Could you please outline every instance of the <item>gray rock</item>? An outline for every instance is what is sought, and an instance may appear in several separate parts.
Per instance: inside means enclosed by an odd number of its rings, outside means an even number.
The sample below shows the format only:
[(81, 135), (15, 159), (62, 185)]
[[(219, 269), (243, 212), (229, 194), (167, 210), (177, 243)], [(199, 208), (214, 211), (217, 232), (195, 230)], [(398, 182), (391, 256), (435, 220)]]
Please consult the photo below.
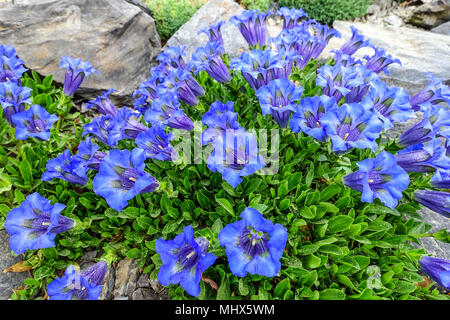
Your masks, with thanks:
[(113, 299), (113, 295), (115, 286), (115, 269), (111, 266), (109, 266), (106, 274), (103, 280), (102, 285), (103, 285), (101, 294), (100, 295), (99, 300), (109, 300)]
[(65, 70), (59, 68), (60, 58), (64, 56), (78, 57), (90, 62), (99, 72), (86, 78), (77, 94), (87, 99), (95, 98), (102, 91), (112, 88), (116, 90), (115, 96), (125, 101), (131, 100), (131, 94), (138, 85), (149, 76), (149, 67), (160, 50), (161, 44), (153, 18), (138, 5), (141, 1), (109, 0), (14, 0), (16, 1), (0, 2), (0, 37), (3, 43), (13, 45), (21, 58), (25, 61), (27, 67), (36, 71), (42, 75), (54, 74), (54, 78), (59, 84), (63, 82)]
[[(442, 242), (431, 237), (427, 237), (425, 238), (421, 238), (420, 241), (428, 254), (432, 254), (433, 257), (441, 258), (446, 259), (450, 259), (450, 244)], [(433, 233), (443, 229), (450, 230), (450, 219), (449, 219), (438, 213), (432, 211), (427, 208), (423, 208), (420, 212), (424, 218), (424, 221), (432, 226), (432, 230), (428, 231)]]
[(436, 33), (448, 35), (450, 36), (450, 21), (445, 23), (444, 23), (432, 29), (431, 31)]
[(167, 42), (164, 49), (171, 46), (185, 45), (187, 58), (188, 60), (197, 47), (204, 46), (208, 40), (207, 34), (197, 34), (200, 30), (221, 21), (225, 22), (221, 29), (223, 37), (225, 50), (229, 53), (231, 57), (238, 57), (244, 50), (248, 49), (248, 45), (236, 26), (229, 22), (230, 18), (235, 15), (239, 15), (244, 9), (232, 0), (209, 0), (206, 4), (201, 7), (188, 22), (181, 27)]
[(1, 230), (0, 233), (0, 300), (5, 300), (9, 299), (13, 293), (13, 289), (17, 289), (19, 286), (23, 286), (24, 279), (30, 278), (28, 272), (15, 273), (11, 272), (6, 273), (2, 273), (3, 270), (21, 261), (22, 261), (22, 255), (14, 257), (11, 253), (9, 246), (9, 235), (5, 230)]
[(139, 272), (136, 261), (137, 260), (125, 259), (119, 262), (115, 270), (115, 273), (114, 298), (116, 298), (120, 296), (129, 297), (137, 287), (137, 281), (139, 276)]
[[(429, 80), (425, 76), (426, 73), (432, 73), (437, 77), (446, 81), (450, 81), (450, 64), (441, 62), (446, 61), (450, 61), (450, 36), (444, 35), (407, 27), (403, 27), (381, 26), (377, 24), (365, 23), (353, 23), (342, 21), (336, 21), (333, 26), (342, 33), (342, 39), (333, 38), (321, 56), (325, 58), (333, 55), (328, 51), (334, 49), (339, 49), (345, 41), (351, 37), (350, 25), (354, 25), (358, 29), (360, 33), (367, 37), (376, 45), (383, 48), (394, 57), (401, 60), (402, 66), (395, 64), (389, 65), (390, 75), (381, 74), (384, 79), (389, 85), (396, 86), (400, 86), (407, 90), (411, 95), (416, 93), (425, 87)], [(374, 51), (370, 48), (362, 48), (353, 55), (361, 60), (365, 55), (373, 55)]]
[(155, 293), (154, 292), (153, 290), (145, 288), (140, 288), (133, 292), (131, 299), (134, 300), (160, 300), (159, 296)]
[(419, 6), (413, 10), (413, 13), (409, 21), (412, 24), (423, 28), (430, 29), (435, 27), (450, 20), (450, 0), (432, 0), (430, 1), (421, 1), (426, 3)]
[(380, 6), (373, 4), (374, 5), (370, 5), (367, 10), (367, 14), (375, 17), (379, 16), (380, 11), (380, 9), (381, 11)]
[(399, 27), (403, 25), (403, 21), (399, 16), (395, 15), (389, 15), (388, 17), (384, 18), (384, 22), (395, 27)]
[(137, 287), (140, 288), (150, 288), (150, 282), (148, 274), (142, 274), (139, 278), (138, 282), (137, 283)]

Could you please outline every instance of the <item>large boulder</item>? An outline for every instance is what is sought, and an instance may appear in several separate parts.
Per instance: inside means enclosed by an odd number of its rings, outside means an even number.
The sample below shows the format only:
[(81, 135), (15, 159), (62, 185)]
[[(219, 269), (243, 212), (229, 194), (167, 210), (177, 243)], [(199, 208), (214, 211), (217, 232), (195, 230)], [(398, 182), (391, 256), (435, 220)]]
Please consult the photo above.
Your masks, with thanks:
[(188, 60), (197, 47), (204, 46), (209, 39), (205, 33), (197, 34), (200, 30), (221, 21), (225, 22), (221, 29), (223, 37), (225, 50), (229, 53), (231, 57), (238, 57), (244, 50), (248, 49), (248, 45), (236, 26), (229, 22), (230, 18), (235, 15), (239, 15), (244, 9), (232, 0), (209, 0), (206, 4), (201, 7), (188, 22), (183, 25), (167, 42), (164, 49), (171, 46), (185, 45)]
[(134, 89), (149, 76), (149, 69), (161, 47), (160, 39), (153, 19), (140, 1), (134, 0), (10, 0), (0, 2), (0, 43), (13, 45), (21, 58), (25, 61), (26, 67), (34, 70), (43, 75), (54, 74), (56, 82), (63, 83), (65, 69), (58, 68), (61, 56), (78, 57), (89, 62), (98, 70), (98, 74), (94, 74), (85, 79), (77, 94), (88, 99), (96, 97), (101, 91), (113, 88), (117, 91), (115, 95), (125, 101), (129, 100)]
[(421, 0), (423, 4), (417, 7), (413, 10), (411, 18), (409, 19), (409, 23), (423, 28), (430, 29), (435, 27), (450, 20), (450, 0)]
[(9, 235), (5, 230), (1, 230), (0, 233), (0, 300), (6, 300), (10, 298), (13, 293), (13, 289), (17, 289), (21, 286), (24, 286), (24, 280), (28, 278), (29, 276), (28, 272), (9, 272), (3, 273), (3, 269), (4, 270), (23, 260), (21, 256), (13, 256), (9, 247)]
[(450, 21), (445, 23), (444, 23), (432, 29), (431, 31), (436, 33), (448, 35), (450, 36)]
[[(428, 81), (425, 75), (427, 73), (432, 73), (437, 77), (443, 79), (448, 85), (450, 82), (450, 64), (443, 62), (450, 61), (450, 36), (412, 28), (404, 27), (381, 26), (377, 24), (363, 23), (354, 23), (342, 21), (336, 21), (333, 26), (342, 33), (342, 38), (333, 38), (322, 55), (322, 57), (332, 56), (329, 50), (340, 48), (344, 42), (351, 38), (351, 34), (350, 26), (352, 25), (358, 29), (359, 33), (369, 38), (375, 45), (383, 48), (394, 57), (401, 60), (402, 66), (395, 64), (389, 65), (390, 75), (381, 75), (388, 84), (402, 87), (406, 89), (410, 94), (414, 94), (424, 88)], [(373, 49), (369, 48), (362, 48), (353, 55), (361, 60), (366, 55), (373, 55)]]

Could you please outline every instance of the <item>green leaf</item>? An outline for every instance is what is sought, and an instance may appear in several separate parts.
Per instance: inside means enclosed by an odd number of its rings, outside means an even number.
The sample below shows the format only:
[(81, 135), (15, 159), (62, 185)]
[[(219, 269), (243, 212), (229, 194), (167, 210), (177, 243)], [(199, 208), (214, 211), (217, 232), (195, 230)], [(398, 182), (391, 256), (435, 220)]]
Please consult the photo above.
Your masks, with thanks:
[(228, 200), (224, 198), (219, 198), (221, 199), (216, 199), (216, 200), (219, 204), (222, 207), (230, 214), (233, 216), (235, 215), (233, 207), (231, 204)]
[(346, 296), (345, 293), (338, 289), (326, 289), (321, 291), (320, 292), (320, 300), (344, 300)]
[(327, 232), (332, 234), (340, 232), (345, 230), (350, 227), (353, 222), (354, 219), (348, 216), (343, 215), (339, 215), (329, 219)]
[(5, 173), (3, 173), (4, 168), (1, 168), (0, 171), (0, 194), (7, 191), (11, 190), (12, 185), (11, 180), (9, 175)]
[(249, 294), (249, 290), (248, 285), (245, 278), (240, 278), (239, 281), (238, 286), (239, 292), (241, 295), (246, 296)]
[(133, 259), (139, 258), (141, 253), (140, 254), (140, 250), (137, 248), (133, 248), (129, 250), (126, 255), (128, 258)]
[(289, 208), (290, 204), (290, 199), (284, 199), (280, 202), (279, 207), (279, 209), (282, 211), (287, 210), (285, 209)]
[(290, 282), (288, 278), (286, 278), (284, 279), (278, 283), (274, 290), (274, 297), (283, 298), (284, 294), (289, 290), (290, 290), (291, 286)]
[(25, 185), (27, 186), (31, 186), (33, 181), (32, 168), (31, 164), (30, 163), (27, 159), (23, 159), (20, 164), (20, 172), (23, 179)]
[(320, 201), (326, 201), (328, 200), (335, 195), (339, 193), (342, 188), (340, 185), (335, 184), (331, 184), (321, 191), (320, 197)]
[(301, 216), (307, 219), (313, 219), (315, 217), (315, 213), (311, 211), (311, 209), (310, 208), (305, 206), (299, 212)]

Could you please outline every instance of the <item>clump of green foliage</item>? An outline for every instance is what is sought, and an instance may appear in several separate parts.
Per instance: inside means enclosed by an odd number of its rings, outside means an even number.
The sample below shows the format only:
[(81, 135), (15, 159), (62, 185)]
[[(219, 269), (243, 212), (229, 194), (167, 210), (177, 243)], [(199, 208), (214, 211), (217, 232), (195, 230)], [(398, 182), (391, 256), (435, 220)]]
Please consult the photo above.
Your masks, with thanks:
[(245, 8), (250, 9), (264, 11), (268, 11), (270, 6), (273, 2), (273, 0), (241, 0), (240, 2)]
[(206, 0), (146, 0), (146, 2), (153, 14), (153, 18), (155, 19), (157, 30), (163, 42), (169, 39), (181, 26), (187, 22), (204, 3), (206, 3)]
[(365, 15), (372, 0), (278, 0), (280, 6), (302, 8), (308, 14), (311, 19), (314, 19), (322, 23), (331, 24), (336, 20), (345, 20), (359, 17)]

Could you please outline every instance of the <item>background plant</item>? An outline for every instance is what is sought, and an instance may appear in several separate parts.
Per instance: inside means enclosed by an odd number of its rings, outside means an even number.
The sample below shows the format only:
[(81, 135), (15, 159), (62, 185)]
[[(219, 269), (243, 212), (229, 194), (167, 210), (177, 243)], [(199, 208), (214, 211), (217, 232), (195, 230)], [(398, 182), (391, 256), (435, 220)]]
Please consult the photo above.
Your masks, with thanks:
[(310, 18), (318, 21), (322, 23), (331, 24), (336, 20), (343, 20), (350, 19), (362, 16), (366, 14), (368, 6), (371, 4), (371, 0), (278, 0), (279, 5), (281, 6), (301, 8), (306, 11)]

